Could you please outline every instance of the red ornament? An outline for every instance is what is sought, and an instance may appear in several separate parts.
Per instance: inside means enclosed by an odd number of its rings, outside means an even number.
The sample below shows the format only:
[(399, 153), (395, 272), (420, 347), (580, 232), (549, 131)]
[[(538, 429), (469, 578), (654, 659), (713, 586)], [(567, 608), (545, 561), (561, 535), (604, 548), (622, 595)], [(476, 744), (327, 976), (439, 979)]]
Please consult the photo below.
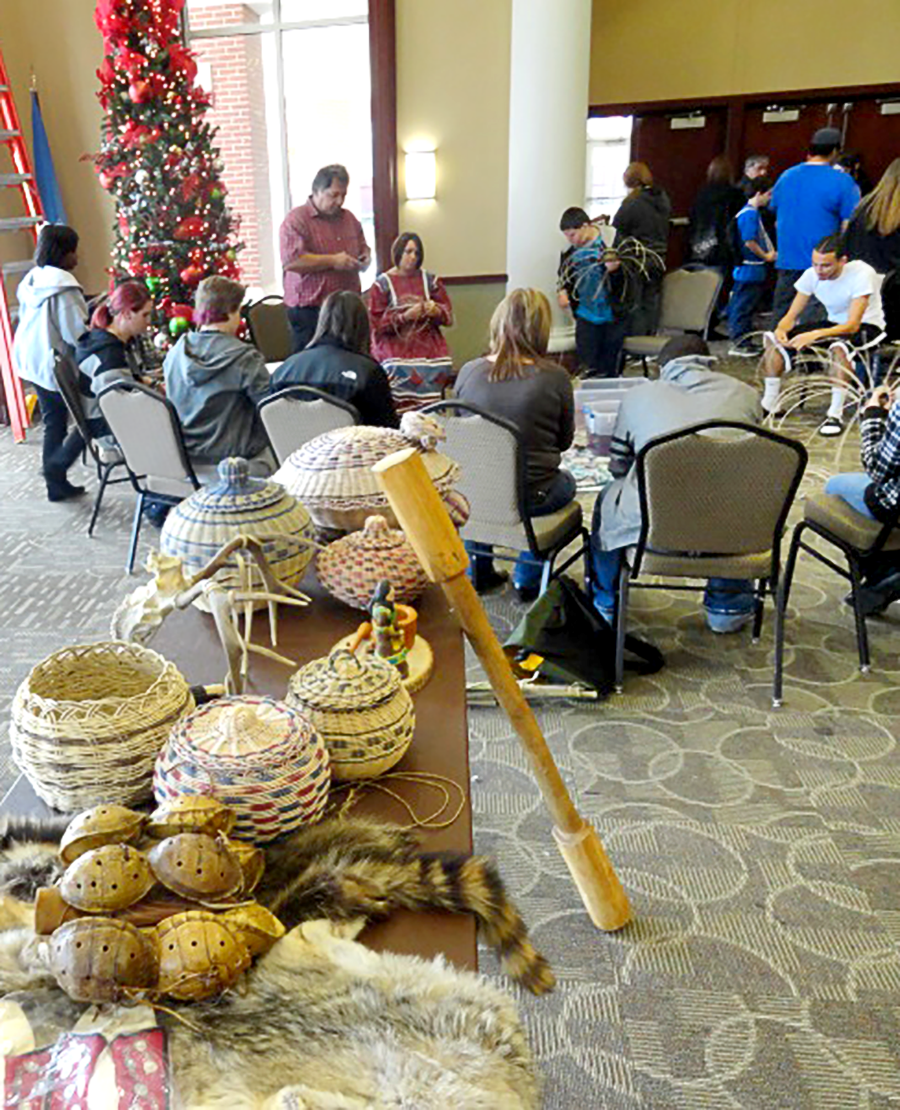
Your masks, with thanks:
[(173, 237), (177, 240), (182, 241), (198, 237), (204, 233), (206, 229), (205, 221), (200, 216), (188, 216), (181, 220), (175, 229)]
[(98, 177), (99, 182), (102, 188), (108, 191), (112, 188), (116, 180), (116, 177), (110, 173), (104, 170), (99, 172)]
[[(185, 304), (174, 303), (164, 307), (164, 311), (171, 317), (182, 317), (190, 322), (193, 318), (193, 306)], [(161, 307), (163, 306), (163, 302), (161, 302)]]
[(193, 173), (188, 175), (182, 180), (180, 188), (182, 199), (186, 202), (196, 195), (201, 183), (201, 179), (198, 174)]
[(188, 256), (191, 263), (197, 266), (202, 265), (205, 260), (205, 250), (199, 246), (191, 249)]
[(199, 266), (190, 265), (181, 271), (179, 275), (182, 282), (187, 285), (191, 286), (199, 283), (203, 276), (203, 271)]
[(129, 96), (132, 101), (137, 104), (145, 103), (153, 97), (153, 90), (149, 82), (145, 80), (136, 80), (129, 85)]

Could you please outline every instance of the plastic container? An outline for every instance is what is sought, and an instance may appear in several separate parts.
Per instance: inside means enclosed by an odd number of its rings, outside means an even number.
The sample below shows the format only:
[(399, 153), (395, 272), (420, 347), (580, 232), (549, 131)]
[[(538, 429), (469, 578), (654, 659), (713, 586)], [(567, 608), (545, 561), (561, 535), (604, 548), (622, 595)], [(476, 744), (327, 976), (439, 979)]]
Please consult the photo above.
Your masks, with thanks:
[(588, 448), (592, 454), (602, 457), (609, 457), (612, 432), (616, 421), (618, 404), (613, 412), (588, 402), (584, 407), (584, 414)]
[(584, 430), (587, 426), (586, 413), (588, 408), (596, 412), (617, 413), (622, 400), (622, 394), (611, 394), (606, 391), (588, 391), (578, 390), (574, 392), (575, 410), (575, 422), (576, 430)]

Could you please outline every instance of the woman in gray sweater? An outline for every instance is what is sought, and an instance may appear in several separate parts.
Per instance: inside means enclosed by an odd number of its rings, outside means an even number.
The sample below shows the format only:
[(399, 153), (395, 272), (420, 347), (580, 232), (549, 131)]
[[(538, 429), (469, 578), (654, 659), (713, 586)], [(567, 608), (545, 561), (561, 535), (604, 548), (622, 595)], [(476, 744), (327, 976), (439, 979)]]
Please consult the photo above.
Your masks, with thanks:
[[(532, 289), (515, 289), (497, 307), (491, 320), (489, 354), (465, 364), (458, 375), (455, 391), (456, 398), (517, 425), (526, 452), (527, 506), (530, 517), (548, 515), (566, 506), (575, 497), (575, 480), (569, 472), (560, 468), (561, 454), (571, 446), (574, 433), (574, 396), (568, 372), (546, 357), (551, 321), (550, 303), (542, 292)], [(513, 581), (523, 601), (536, 597), (542, 568), (524, 551), (515, 565)], [(495, 571), (490, 554), (473, 555), (473, 582), (480, 593), (501, 584), (508, 576)]]

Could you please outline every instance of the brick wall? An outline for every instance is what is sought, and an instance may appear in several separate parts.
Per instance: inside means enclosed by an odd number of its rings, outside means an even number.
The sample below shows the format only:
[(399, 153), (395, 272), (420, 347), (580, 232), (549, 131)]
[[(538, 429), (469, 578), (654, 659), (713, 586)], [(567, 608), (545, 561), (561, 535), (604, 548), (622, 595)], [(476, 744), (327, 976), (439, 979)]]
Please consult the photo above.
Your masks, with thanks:
[[(276, 268), (272, 242), (273, 233), (269, 175), (261, 35), (234, 35), (205, 39), (195, 39), (190, 43), (200, 63), (208, 66), (211, 72), (212, 107), (207, 118), (219, 129), (216, 141), (220, 149), (224, 166), (223, 179), (228, 191), (228, 201), (233, 211), (240, 216), (240, 237), (246, 246), (239, 256), (243, 282), (261, 285), (280, 284), (280, 266)], [(191, 8), (190, 29), (218, 28), (258, 22), (258, 15), (243, 3)]]

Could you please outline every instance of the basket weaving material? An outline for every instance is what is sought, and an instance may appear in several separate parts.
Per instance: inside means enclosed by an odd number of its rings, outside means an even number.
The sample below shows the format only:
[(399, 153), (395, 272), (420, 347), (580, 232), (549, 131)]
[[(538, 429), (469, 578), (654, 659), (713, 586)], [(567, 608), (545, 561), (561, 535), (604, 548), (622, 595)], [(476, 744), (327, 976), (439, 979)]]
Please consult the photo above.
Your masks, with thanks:
[[(464, 496), (453, 489), (461, 471), (458, 464), (434, 449), (435, 435), (442, 434), (441, 428), (434, 434), (430, 426), (436, 423), (414, 412), (403, 416), (402, 430), (355, 425), (332, 430), (309, 441), (289, 456), (273, 478), (303, 502), (318, 527), (351, 531), (361, 528), (371, 513), (381, 513), (393, 528), (398, 523), (370, 467), (391, 453), (414, 446), (420, 451), (426, 469), (456, 524), (460, 527), (468, 518), (468, 504)], [(426, 426), (427, 434), (423, 434), (413, 418)]]
[(111, 641), (69, 647), (52, 654), (34, 667), (15, 695), (11, 714), (10, 735), (14, 759), (40, 798), (53, 807), (68, 812), (107, 802), (129, 804), (150, 797), (154, 761), (172, 726), (195, 707), (188, 684), (175, 666), (154, 651), (129, 642)]
[(377, 657), (361, 659), (347, 649), (337, 649), (328, 657), (312, 661), (296, 672), (289, 682), (286, 701), (310, 719), (321, 734), (329, 750), (334, 779), (345, 780), (372, 777), (386, 772), (401, 759), (412, 741), (415, 721), (412, 701), (393, 665)]
[[(229, 457), (218, 465), (220, 480), (215, 486), (199, 490), (175, 507), (167, 516), (160, 538), (160, 548), (164, 553), (181, 557), (187, 576), (198, 571), (212, 559), (223, 545), (243, 534), (252, 536), (264, 542), (264, 552), (271, 569), (278, 579), (292, 586), (298, 585), (315, 550), (307, 541), (312, 540), (312, 527), (309, 513), (301, 503), (275, 482), (250, 477), (246, 459)], [(236, 556), (231, 555), (228, 567), (218, 573), (217, 578), (229, 585), (237, 585), (238, 567)], [(257, 568), (252, 566), (253, 588), (262, 588), (262, 579)]]
[(238, 818), (232, 836), (262, 843), (322, 817), (331, 780), (330, 758), (322, 739), (308, 719), (283, 703), (268, 697), (224, 697), (199, 708), (174, 728), (156, 763), (153, 786), (158, 803), (184, 795), (211, 795), (234, 810)]
[(333, 542), (316, 557), (316, 572), (321, 584), (334, 596), (354, 608), (367, 609), (378, 582), (386, 578), (394, 588), (397, 603), (412, 603), (424, 592), (429, 580), (414, 551), (402, 531), (390, 528), (382, 515), (368, 517), (363, 529)]

